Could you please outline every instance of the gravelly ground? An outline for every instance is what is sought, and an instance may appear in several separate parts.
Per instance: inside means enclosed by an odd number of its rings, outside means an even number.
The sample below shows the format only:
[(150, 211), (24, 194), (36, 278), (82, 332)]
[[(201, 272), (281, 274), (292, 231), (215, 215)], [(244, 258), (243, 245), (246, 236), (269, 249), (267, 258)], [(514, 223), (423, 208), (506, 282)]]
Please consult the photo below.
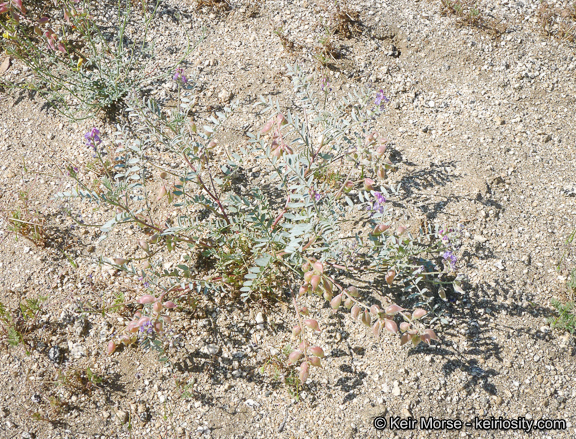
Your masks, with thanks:
[[(566, 237), (574, 228), (576, 179), (575, 88), (575, 45), (540, 35), (536, 19), (537, 1), (484, 3), (479, 7), (487, 16), (504, 17), (509, 30), (497, 39), (475, 28), (457, 26), (454, 16), (441, 16), (438, 3), (396, 1), (355, 3), (364, 25), (362, 35), (341, 42), (345, 55), (327, 72), (335, 95), (369, 84), (384, 91), (391, 101), (379, 124), (395, 150), (399, 171), (391, 175), (388, 184), (401, 184), (401, 195), (391, 201), (398, 219), (411, 223), (424, 221), (463, 226), (463, 243), (457, 268), (468, 277), (464, 295), (450, 305), (450, 324), (438, 329), (441, 341), (432, 347), (401, 349), (393, 337), (372, 338), (359, 324), (323, 309), (318, 314), (326, 328), (317, 339), (328, 351), (324, 369), (314, 374), (297, 402), (269, 367), (262, 373), (258, 369), (290, 342), (291, 315), (265, 309), (265, 323), (257, 324), (258, 309), (212, 305), (205, 315), (175, 318), (174, 369), (161, 367), (154, 354), (128, 348), (109, 357), (103, 352), (111, 334), (126, 324), (121, 315), (80, 317), (75, 311), (76, 300), (107, 298), (120, 289), (133, 300), (141, 288), (125, 277), (97, 270), (93, 258), (125, 247), (119, 235), (96, 246), (96, 235), (69, 228), (60, 204), (50, 197), (68, 183), (56, 167), (66, 159), (82, 165), (90, 159), (81, 139), (89, 124), (71, 125), (43, 107), (43, 102), (15, 93), (0, 98), (0, 202), (5, 208), (15, 203), (18, 191), (28, 190), (30, 203), (47, 216), (49, 225), (80, 267), (74, 270), (60, 253), (6, 236), (0, 246), (0, 298), (11, 307), (22, 297), (49, 296), (41, 343), (27, 356), (21, 348), (0, 352), (0, 437), (209, 437), (527, 437), (523, 431), (481, 431), (466, 427), (460, 432), (376, 431), (371, 424), (375, 416), (459, 418), (465, 421), (478, 417), (566, 419), (567, 430), (532, 433), (534, 437), (570, 438), (576, 436), (574, 338), (549, 328), (546, 318), (552, 314), (550, 298), (569, 298), (565, 285), (567, 271), (556, 271)], [(234, 2), (232, 11), (221, 14), (172, 1), (161, 4), (159, 24), (152, 29), (162, 67), (177, 59), (185, 31), (193, 41), (205, 27), (206, 38), (185, 62), (186, 73), (198, 81), (197, 114), (207, 114), (216, 106), (235, 98), (244, 105), (231, 121), (230, 148), (241, 147), (242, 132), (261, 125), (250, 105), (258, 95), (274, 94), (285, 105), (292, 95), (284, 64), (298, 62), (311, 72), (318, 67), (310, 53), (323, 29), (316, 26), (328, 16), (314, 1), (266, 2), (253, 17), (249, 5)], [(89, 367), (107, 381), (89, 395), (67, 388), (56, 391), (70, 405), (59, 413), (50, 404), (46, 383), (56, 379), (58, 372)], [(272, 28), (281, 26), (290, 39), (305, 48), (295, 54), (287, 53)], [(170, 84), (150, 86), (153, 95), (168, 102), (174, 97)], [(59, 346), (66, 356), (58, 366), (47, 358), (52, 346)], [(16, 63), (4, 74), (11, 80), (21, 80), (26, 73)], [(84, 210), (83, 215), (97, 223), (99, 214)], [(36, 412), (45, 414), (52, 422), (32, 419)], [(102, 125), (104, 141), (114, 128)], [(131, 251), (135, 251), (136, 235), (129, 237)]]

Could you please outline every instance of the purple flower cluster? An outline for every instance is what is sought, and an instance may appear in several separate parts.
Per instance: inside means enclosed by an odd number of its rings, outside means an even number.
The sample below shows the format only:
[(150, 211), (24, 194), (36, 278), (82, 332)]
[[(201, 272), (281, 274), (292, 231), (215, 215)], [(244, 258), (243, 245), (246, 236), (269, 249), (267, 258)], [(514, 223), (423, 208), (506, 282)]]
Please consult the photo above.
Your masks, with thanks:
[(381, 89), (377, 92), (375, 100), (375, 105), (379, 106), (381, 110), (384, 109), (384, 105), (389, 102), (389, 99), (384, 95), (384, 91)]
[(446, 251), (443, 253), (443, 257), (445, 261), (449, 262), (450, 265), (452, 270), (453, 270), (456, 268), (457, 258), (451, 251)]
[(182, 68), (178, 68), (175, 73), (173, 77), (173, 80), (177, 82), (179, 82), (183, 85), (187, 83), (188, 81), (187, 77), (183, 74), (183, 70)]
[(373, 194), (376, 200), (373, 204), (372, 207), (368, 207), (368, 210), (371, 210), (379, 213), (383, 213), (384, 211), (384, 207), (383, 205), (386, 201), (386, 199), (381, 192), (376, 192), (376, 190)]
[(139, 329), (142, 334), (146, 334), (151, 335), (154, 333), (154, 329), (153, 325), (151, 321), (147, 321), (141, 325)]
[(96, 128), (92, 128), (92, 130), (85, 134), (84, 137), (86, 141), (86, 146), (91, 147), (92, 147), (95, 151), (97, 146), (101, 143), (101, 140), (99, 136), (100, 135), (100, 131)]

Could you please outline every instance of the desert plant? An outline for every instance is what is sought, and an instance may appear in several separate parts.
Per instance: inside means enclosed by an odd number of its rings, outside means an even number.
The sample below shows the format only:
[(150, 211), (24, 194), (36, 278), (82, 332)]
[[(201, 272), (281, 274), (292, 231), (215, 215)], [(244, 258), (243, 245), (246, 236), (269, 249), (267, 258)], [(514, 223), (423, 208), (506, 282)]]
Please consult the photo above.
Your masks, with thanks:
[(552, 327), (560, 330), (564, 330), (572, 334), (576, 331), (576, 314), (575, 312), (576, 308), (575, 303), (571, 301), (564, 304), (557, 300), (553, 299), (551, 303), (558, 313), (558, 317), (549, 318), (548, 321)]
[[(309, 365), (318, 366), (322, 348), (308, 346), (306, 331), (319, 331), (319, 324), (300, 303), (303, 295), (314, 294), (324, 298), (334, 310), (347, 308), (378, 336), (381, 329), (402, 333), (402, 343), (429, 342), (437, 336), (420, 322), (431, 310), (438, 319), (445, 299), (443, 285), (451, 283), (447, 276), (455, 270), (455, 257), (451, 250), (455, 233), (438, 229), (421, 230), (421, 237), (415, 237), (402, 225), (392, 226), (386, 203), (399, 189), (382, 183), (387, 172), (394, 172), (385, 139), (369, 129), (384, 107), (385, 99), (381, 90), (375, 97), (371, 90), (348, 95), (332, 109), (314, 95), (310, 78), (297, 67), (289, 69), (296, 93), (298, 113), (282, 113), (276, 102), (262, 98), (260, 104), (271, 119), (236, 153), (217, 143), (216, 135), (233, 109), (226, 107), (201, 128), (187, 117), (190, 102), (184, 98), (168, 117), (153, 99), (132, 100), (129, 110), (134, 126), (139, 126), (134, 139), (119, 126), (117, 157), (114, 174), (101, 178), (101, 192), (92, 191), (75, 172), (70, 173), (78, 185), (74, 191), (56, 194), (60, 198), (79, 198), (113, 207), (118, 213), (102, 227), (102, 240), (111, 229), (127, 223), (135, 223), (148, 238), (139, 242), (146, 259), (142, 266), (120, 256), (102, 261), (146, 281), (151, 293), (138, 300), (152, 309), (152, 314), (138, 314), (126, 330), (131, 333), (170, 322), (161, 312), (193, 293), (246, 301), (258, 299), (284, 300), (288, 294), (299, 323), (293, 332), (301, 344), (289, 361), (304, 360), (298, 378), (305, 383)], [(404, 306), (416, 308), (411, 312), (387, 299), (380, 307), (365, 304), (355, 286), (344, 286), (340, 277), (361, 270)], [(216, 270), (210, 273), (196, 272), (190, 254), (198, 255)], [(184, 166), (164, 169), (155, 159), (160, 153)], [(168, 270), (163, 263), (172, 252), (182, 256), (183, 262)], [(100, 155), (100, 140), (89, 134), (91, 148)], [(161, 205), (176, 213), (175, 221), (163, 216)], [(152, 171), (160, 173), (161, 182), (155, 188), (150, 178)], [(256, 159), (252, 179), (245, 175), (245, 167)], [(218, 161), (215, 150), (225, 151), (227, 159)], [(175, 75), (180, 88), (193, 86)], [(112, 341), (108, 352), (113, 352), (116, 345)], [(135, 340), (127, 333), (125, 343)]]
[(440, 0), (441, 10), (441, 14), (445, 16), (452, 15), (456, 17), (458, 26), (467, 26), (476, 28), (489, 34), (498, 39), (506, 30), (506, 26), (494, 17), (488, 18), (481, 10), (475, 2), (468, 0)]
[(91, 15), (88, 1), (72, 3), (68, 0), (56, 0), (56, 11), (63, 10), (64, 22), (41, 14), (34, 15), (28, 12), (21, 0), (3, 4), (0, 13), (5, 19), (0, 22), (4, 35), (4, 48), (8, 55), (29, 67), (35, 73), (32, 81), (20, 86), (40, 92), (55, 108), (69, 119), (78, 120), (86, 119), (102, 113), (111, 118), (123, 107), (128, 92), (165, 76), (165, 72), (152, 76), (156, 66), (152, 65), (154, 49), (153, 45), (146, 42), (148, 29), (155, 15), (158, 4), (152, 13), (142, 18), (143, 36), (141, 42), (136, 39), (130, 44), (126, 44), (128, 25), (133, 15), (130, 2), (118, 2), (118, 32), (112, 37), (106, 36)]
[(326, 0), (323, 6), (324, 10), (328, 12), (329, 16), (329, 30), (331, 34), (337, 34), (345, 38), (350, 38), (359, 35), (361, 32), (360, 17), (360, 12), (350, 7), (347, 0)]
[(25, 190), (18, 193), (18, 200), (15, 206), (8, 208), (4, 208), (0, 211), (6, 226), (7, 232), (14, 234), (15, 238), (22, 237), (38, 247), (46, 247), (48, 239), (48, 234), (46, 230), (46, 219), (40, 212), (31, 208), (28, 197), (28, 194)]
[(214, 10), (218, 12), (223, 12), (231, 10), (231, 4), (226, 0), (196, 0), (196, 4), (197, 8), (203, 8), (205, 7)]
[(274, 27), (273, 30), (274, 34), (277, 35), (280, 40), (283, 47), (288, 53), (292, 54), (302, 50), (302, 46), (289, 38), (282, 27)]
[(27, 299), (20, 301), (18, 307), (14, 310), (10, 310), (0, 301), (0, 334), (4, 335), (0, 341), (6, 341), (10, 346), (15, 347), (22, 344), (28, 353), (29, 334), (35, 329), (35, 325), (42, 310), (41, 305), (47, 298), (42, 296), (36, 299)]

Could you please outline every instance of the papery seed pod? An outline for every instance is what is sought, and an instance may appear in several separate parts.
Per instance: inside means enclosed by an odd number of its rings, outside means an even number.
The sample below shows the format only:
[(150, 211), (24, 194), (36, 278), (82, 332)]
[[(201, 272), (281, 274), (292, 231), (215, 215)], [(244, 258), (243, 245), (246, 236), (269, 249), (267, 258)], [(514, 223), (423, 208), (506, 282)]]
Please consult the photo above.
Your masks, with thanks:
[(322, 278), (318, 275), (313, 275), (310, 281), (310, 283), (312, 287), (312, 291), (315, 291), (320, 283), (321, 279)]
[(288, 124), (288, 122), (284, 116), (283, 114), (279, 113), (277, 117), (277, 122), (279, 126)]
[(140, 327), (145, 324), (149, 323), (150, 322), (150, 318), (145, 316), (141, 318), (140, 318), (137, 323), (137, 326)]
[(163, 305), (165, 308), (172, 309), (176, 307), (176, 304), (174, 302), (170, 301), (167, 301), (163, 303)]
[(412, 319), (416, 320), (419, 319), (427, 314), (427, 311), (423, 310), (425, 309), (418, 308), (414, 310), (412, 314)]
[(300, 367), (299, 379), (303, 385), (307, 380), (309, 376), (309, 366), (308, 362), (303, 362)]
[(208, 149), (212, 149), (216, 147), (218, 143), (217, 140), (211, 140), (207, 146)]
[(310, 354), (317, 357), (324, 358), (325, 355), (323, 350), (321, 347), (317, 346), (309, 348), (309, 350)]
[(166, 315), (162, 317), (163, 320), (165, 324), (170, 325), (172, 322), (171, 318), (168, 316)]
[(436, 340), (438, 339), (435, 333), (432, 329), (427, 329), (423, 332), (426, 333), (432, 340)]
[(114, 258), (113, 260), (115, 264), (120, 265), (122, 265), (126, 263), (127, 261), (127, 259), (121, 258)]
[(354, 305), (351, 310), (351, 315), (353, 319), (357, 319), (359, 315), (360, 311), (360, 307), (359, 307), (356, 305)]
[(411, 335), (408, 333), (401, 335), (401, 340), (400, 344), (401, 346), (407, 343), (411, 339)]
[(411, 339), (413, 346), (417, 346), (420, 342), (421, 340), (420, 336), (416, 335), (413, 335)]
[(134, 320), (134, 321), (129, 322), (127, 326), (127, 330), (131, 333), (137, 332), (139, 329), (138, 324), (138, 320)]
[(379, 314), (380, 310), (378, 306), (376, 305), (372, 305), (370, 309), (370, 313), (375, 316), (377, 316)]
[(376, 175), (377, 175), (379, 179), (384, 180), (386, 177), (386, 171), (384, 167), (378, 167), (377, 172), (376, 170)]
[(134, 318), (137, 319), (141, 318), (142, 316), (141, 312), (139, 311), (138, 311), (134, 314)]
[(409, 330), (411, 325), (407, 322), (402, 322), (400, 325), (400, 330), (401, 332), (405, 332)]
[(406, 232), (407, 228), (404, 226), (399, 226), (396, 230), (396, 234), (399, 236)]
[(306, 283), (310, 283), (311, 279), (314, 274), (315, 273), (311, 270), (304, 274), (304, 280)]
[(299, 360), (302, 357), (303, 353), (303, 352), (299, 350), (295, 350), (290, 353), (288, 357), (288, 364), (292, 364)]
[(119, 340), (120, 343), (126, 345), (130, 344), (131, 338), (131, 337), (125, 334), (126, 335), (122, 335)]
[(309, 345), (309, 343), (305, 340), (303, 340), (299, 345), (298, 349), (303, 352), (304, 352), (308, 349)]
[(420, 337), (421, 341), (425, 342), (426, 344), (430, 345), (431, 339), (429, 335), (427, 334), (421, 334)]
[(396, 333), (398, 332), (398, 328), (396, 323), (392, 320), (386, 319), (384, 321), (384, 325), (385, 329), (392, 333)]
[(390, 228), (390, 226), (385, 224), (381, 224), (376, 227), (378, 227), (380, 232), (383, 233)]
[(275, 120), (273, 119), (271, 119), (264, 125), (261, 131), (261, 134), (266, 134), (273, 128)]
[(143, 295), (138, 299), (138, 303), (143, 304), (148, 304), (156, 302), (157, 300), (154, 296), (150, 295)]
[(295, 325), (292, 330), (292, 334), (293, 336), (297, 336), (301, 334), (302, 329), (299, 325)]
[(167, 195), (168, 192), (166, 187), (164, 185), (159, 189), (158, 194), (156, 201), (160, 201), (163, 197)]
[(354, 304), (353, 300), (348, 297), (344, 301), (344, 306), (348, 309), (350, 309)]
[(156, 302), (153, 304), (153, 308), (154, 312), (159, 313), (162, 311), (163, 307), (163, 306), (160, 302)]
[(394, 315), (398, 313), (399, 312), (404, 311), (404, 308), (401, 307), (395, 304), (388, 306), (385, 311), (387, 315)]
[(307, 315), (305, 316), (309, 315), (309, 311), (307, 307), (301, 307), (299, 310), (299, 312), (303, 315)]
[(330, 293), (330, 295), (332, 295), (333, 289), (333, 285), (331, 281), (330, 283), (330, 280), (326, 278), (324, 278), (323, 282), (323, 286), (325, 291)]
[(350, 181), (346, 181), (344, 185), (344, 190), (345, 192), (349, 192), (354, 188), (354, 184)]
[(377, 139), (375, 138), (379, 135), (375, 132), (371, 132), (373, 133), (369, 133), (366, 137), (365, 135), (365, 145), (368, 145), (372, 143)]
[(108, 344), (107, 349), (107, 354), (109, 355), (113, 354), (116, 349), (116, 345), (114, 341), (110, 341)]
[(359, 296), (357, 287), (351, 286), (344, 290), (352, 297), (357, 297)]
[(138, 243), (141, 248), (145, 251), (148, 252), (149, 250), (149, 243), (144, 240), (140, 240)]
[(155, 244), (159, 241), (160, 237), (160, 235), (159, 234), (155, 234), (150, 237), (149, 241), (151, 244)]
[(333, 298), (333, 297), (332, 293), (328, 291), (324, 291), (323, 296), (326, 301), (330, 303)]
[(310, 357), (308, 360), (311, 365), (317, 367), (322, 367), (321, 359), (317, 357)]
[(361, 320), (364, 325), (368, 327), (372, 326), (371, 325), (371, 318), (369, 313), (368, 310), (365, 310), (363, 314), (362, 312)]
[(163, 330), (163, 322), (159, 321), (154, 324), (154, 328), (156, 332), (161, 333)]
[(316, 261), (315, 263), (314, 261), (313, 267), (316, 272), (322, 274), (324, 270), (324, 266), (323, 265), (320, 261)]
[(161, 179), (166, 179), (168, 175), (167, 172), (163, 171), (159, 173), (159, 175)]
[(301, 296), (305, 294), (308, 290), (309, 289), (305, 286), (301, 286), (299, 289), (299, 291), (298, 295)]
[(381, 325), (380, 321), (376, 321), (376, 322), (372, 327), (372, 333), (376, 336), (380, 335)]
[(369, 178), (365, 178), (367, 179), (364, 179), (364, 188), (366, 191), (370, 191), (374, 189), (375, 181)]
[(386, 152), (387, 146), (384, 144), (380, 144), (376, 149), (376, 155), (380, 157)]
[(148, 269), (152, 266), (151, 265), (150, 261), (146, 260), (142, 263), (142, 269)]
[(319, 325), (316, 319), (307, 319), (303, 321), (304, 325), (316, 331), (320, 331)]
[(331, 300), (330, 305), (332, 309), (336, 310), (340, 307), (342, 300), (342, 294), (341, 294), (339, 295), (338, 295)]
[(385, 277), (386, 282), (390, 285), (392, 284), (396, 275), (396, 273), (394, 270), (390, 270)]

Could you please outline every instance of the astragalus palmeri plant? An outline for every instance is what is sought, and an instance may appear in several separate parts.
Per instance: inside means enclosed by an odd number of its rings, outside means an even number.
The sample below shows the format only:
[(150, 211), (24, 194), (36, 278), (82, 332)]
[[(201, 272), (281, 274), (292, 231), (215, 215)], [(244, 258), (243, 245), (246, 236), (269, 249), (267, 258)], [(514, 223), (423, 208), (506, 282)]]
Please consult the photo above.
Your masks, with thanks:
[[(300, 361), (300, 380), (306, 381), (309, 366), (319, 366), (323, 351), (319, 346), (310, 347), (305, 331), (320, 331), (320, 324), (302, 303), (306, 295), (314, 294), (326, 300), (335, 311), (347, 309), (378, 336), (382, 329), (401, 334), (401, 343), (428, 343), (437, 336), (421, 322), (430, 310), (439, 315), (437, 295), (444, 298), (442, 284), (448, 283), (445, 276), (454, 270), (456, 261), (451, 249), (453, 233), (429, 228), (415, 238), (402, 224), (394, 224), (387, 208), (387, 199), (396, 196), (399, 188), (384, 185), (385, 174), (394, 170), (385, 139), (372, 131), (386, 101), (382, 91), (350, 94), (333, 107), (327, 105), (330, 89), (324, 79), (319, 99), (311, 87), (312, 80), (297, 67), (289, 69), (296, 95), (295, 110), (282, 113), (276, 103), (262, 98), (259, 104), (270, 119), (258, 132), (250, 134), (248, 143), (233, 151), (217, 142), (217, 135), (234, 109), (226, 107), (201, 128), (188, 118), (189, 99), (179, 99), (176, 109), (168, 117), (153, 100), (133, 101), (129, 110), (135, 137), (119, 129), (115, 171), (104, 177), (96, 190), (88, 186), (77, 173), (70, 171), (78, 187), (58, 197), (77, 197), (114, 207), (117, 214), (101, 227), (104, 238), (111, 229), (126, 223), (136, 224), (148, 238), (139, 241), (143, 256), (136, 259), (121, 257), (102, 259), (109, 264), (145, 281), (156, 303), (170, 299), (172, 304), (189, 295), (203, 293), (211, 299), (250, 301), (261, 299), (290, 300), (299, 321), (292, 334), (299, 338), (300, 348), (289, 355), (289, 363)], [(353, 272), (373, 281), (373, 291), (387, 297), (379, 305), (366, 303), (368, 289), (361, 295), (356, 286), (345, 284), (345, 277)], [(102, 153), (99, 142), (90, 132), (86, 140), (99, 158)], [(191, 88), (181, 70), (173, 77), (180, 89)], [(172, 252), (180, 257), (180, 264), (167, 268), (165, 262)], [(199, 270), (192, 255), (202, 258), (207, 268)], [(160, 163), (173, 163), (169, 168)]]
[[(28, 67), (34, 73), (30, 79), (14, 86), (35, 90), (47, 99), (55, 109), (68, 118), (74, 120), (88, 119), (100, 113), (112, 119), (125, 105), (125, 100), (130, 90), (141, 89), (145, 84), (167, 76), (167, 71), (159, 70), (154, 58), (154, 45), (150, 42), (148, 31), (155, 17), (159, 1), (151, 13), (134, 14), (130, 1), (117, 3), (117, 21), (112, 32), (105, 31), (105, 26), (94, 7), (87, 0), (56, 0), (49, 2), (10, 0), (0, 4), (0, 28), (3, 34), (0, 46), (10, 56)], [(140, 36), (130, 35), (129, 28), (139, 26)]]

